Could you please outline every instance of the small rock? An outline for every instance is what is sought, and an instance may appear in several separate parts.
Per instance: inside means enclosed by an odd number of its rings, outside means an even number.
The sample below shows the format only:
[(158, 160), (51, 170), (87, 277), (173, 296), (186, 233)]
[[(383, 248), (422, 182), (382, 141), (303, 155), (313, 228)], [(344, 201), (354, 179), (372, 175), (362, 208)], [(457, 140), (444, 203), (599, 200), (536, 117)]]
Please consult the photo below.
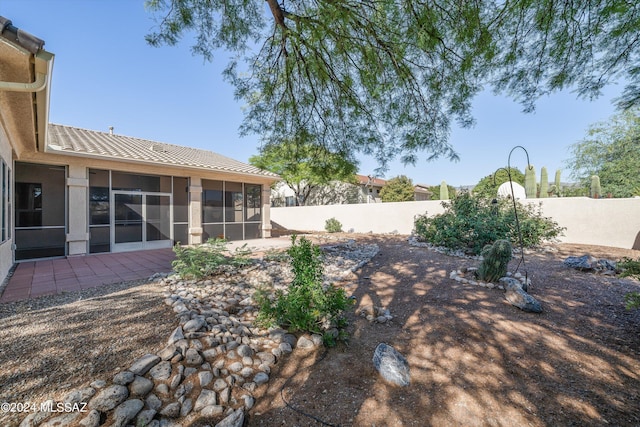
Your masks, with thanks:
[(122, 371), (115, 375), (113, 379), (113, 383), (115, 384), (122, 385), (126, 385), (130, 383), (134, 380), (135, 376), (136, 375), (129, 371)]
[(154, 410), (157, 411), (162, 407), (162, 401), (154, 394), (149, 394), (145, 400), (146, 404), (149, 408)]
[(183, 326), (183, 330), (186, 332), (194, 332), (199, 330), (205, 326), (206, 322), (204, 318), (200, 317), (196, 317), (196, 318), (189, 321)]
[(111, 410), (121, 403), (126, 400), (129, 395), (127, 387), (120, 385), (113, 385), (100, 391), (88, 404), (89, 409), (95, 409), (101, 412), (106, 412)]
[(138, 399), (131, 399), (124, 402), (117, 407), (116, 408), (113, 413), (113, 427), (123, 427), (127, 425), (129, 421), (133, 420), (136, 416), (142, 409), (144, 405), (142, 401)]
[(253, 381), (255, 383), (258, 385), (264, 384), (265, 383), (269, 381), (269, 375), (263, 372), (259, 372), (254, 376)]
[(396, 385), (405, 386), (409, 385), (410, 381), (410, 372), (408, 363), (405, 357), (394, 348), (384, 343), (380, 343), (375, 350), (373, 358), (373, 362), (375, 367), (384, 379)]
[(505, 299), (511, 304), (519, 308), (524, 311), (528, 312), (537, 313), (541, 313), (542, 309), (541, 304), (533, 297), (523, 290), (521, 286), (516, 285), (512, 283), (508, 283), (506, 288), (505, 295)]
[(180, 414), (181, 407), (180, 403), (176, 402), (174, 402), (169, 404), (164, 408), (160, 411), (160, 414), (167, 417), (172, 418), (177, 418)]
[(193, 349), (194, 348), (190, 348), (186, 350), (185, 359), (185, 363), (189, 365), (201, 365), (204, 361), (204, 360), (197, 350)]
[(213, 375), (211, 372), (207, 371), (202, 371), (198, 373), (198, 377), (199, 383), (201, 387), (206, 387), (213, 379)]
[(83, 427), (98, 427), (100, 424), (100, 413), (96, 410), (91, 410), (84, 419), (79, 422), (79, 425)]
[(147, 354), (136, 360), (128, 370), (135, 374), (140, 375), (144, 375), (154, 366), (161, 360), (158, 356), (151, 354)]
[(197, 399), (194, 406), (194, 411), (200, 411), (204, 408), (210, 406), (216, 405), (217, 403), (216, 393), (214, 391), (203, 389)]
[(152, 367), (150, 371), (150, 376), (156, 381), (166, 380), (170, 377), (172, 368), (170, 361), (163, 361)]
[(303, 335), (304, 336), (300, 336), (300, 337), (297, 341), (296, 347), (301, 349), (305, 349), (306, 350), (314, 348), (315, 346), (314, 342), (310, 339)]
[(192, 411), (193, 407), (193, 403), (192, 399), (188, 398), (182, 402), (180, 413), (180, 417), (184, 417), (186, 416)]
[(218, 423), (215, 427), (241, 427), (244, 423), (244, 412), (242, 408), (238, 408)]
[(153, 389), (154, 385), (153, 381), (141, 376), (135, 376), (134, 380), (129, 384), (130, 396), (143, 398)]
[(224, 409), (222, 406), (216, 405), (211, 405), (204, 407), (200, 412), (201, 415), (205, 417), (212, 417), (220, 414), (223, 413)]
[(136, 426), (149, 426), (154, 417), (157, 412), (153, 409), (150, 409), (146, 410), (140, 411), (136, 418)]

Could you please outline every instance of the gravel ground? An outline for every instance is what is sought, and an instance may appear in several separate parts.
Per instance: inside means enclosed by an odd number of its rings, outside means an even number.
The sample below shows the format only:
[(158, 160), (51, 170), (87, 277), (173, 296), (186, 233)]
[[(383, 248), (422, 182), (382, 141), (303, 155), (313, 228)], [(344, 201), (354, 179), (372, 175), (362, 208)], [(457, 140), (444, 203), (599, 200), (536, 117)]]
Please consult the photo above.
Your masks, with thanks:
[[(138, 281), (111, 285), (0, 305), (0, 340), (3, 344), (0, 354), (0, 402), (33, 403), (39, 405), (49, 399), (59, 402), (70, 391), (94, 380), (112, 378), (119, 369), (126, 366), (138, 357), (161, 349), (167, 337), (176, 326), (177, 320), (170, 308), (161, 303), (163, 287), (158, 284)], [(17, 425), (24, 414), (0, 413), (0, 425), (5, 426)]]

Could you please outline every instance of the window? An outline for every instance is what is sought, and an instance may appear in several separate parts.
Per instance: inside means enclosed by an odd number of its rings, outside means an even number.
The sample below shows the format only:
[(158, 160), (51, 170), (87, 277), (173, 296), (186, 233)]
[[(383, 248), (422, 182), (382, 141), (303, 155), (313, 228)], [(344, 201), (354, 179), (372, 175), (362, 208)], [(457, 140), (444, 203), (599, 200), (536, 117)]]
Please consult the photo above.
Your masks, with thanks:
[(16, 227), (42, 227), (42, 183), (25, 183), (21, 182), (16, 184)]

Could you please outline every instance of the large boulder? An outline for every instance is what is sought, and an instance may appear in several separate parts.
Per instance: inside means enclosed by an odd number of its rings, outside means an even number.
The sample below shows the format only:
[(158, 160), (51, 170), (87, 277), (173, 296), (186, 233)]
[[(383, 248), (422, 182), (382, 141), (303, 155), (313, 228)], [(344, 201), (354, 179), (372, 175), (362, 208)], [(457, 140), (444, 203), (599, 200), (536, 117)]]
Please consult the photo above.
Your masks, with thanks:
[(405, 357), (394, 348), (384, 343), (380, 343), (376, 348), (374, 353), (373, 360), (374, 365), (383, 378), (391, 383), (401, 386), (407, 386), (410, 382), (410, 371), (408, 363)]
[(521, 285), (517, 284), (513, 282), (509, 282), (506, 288), (505, 297), (508, 302), (526, 312), (538, 313), (542, 312), (541, 304), (533, 297), (522, 289)]

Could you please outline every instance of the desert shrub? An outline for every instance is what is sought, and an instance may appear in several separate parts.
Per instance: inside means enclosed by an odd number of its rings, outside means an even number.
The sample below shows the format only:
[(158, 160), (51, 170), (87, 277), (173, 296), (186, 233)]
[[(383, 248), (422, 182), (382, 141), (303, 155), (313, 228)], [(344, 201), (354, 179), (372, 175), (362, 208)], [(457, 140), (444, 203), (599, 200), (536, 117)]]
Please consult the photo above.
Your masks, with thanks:
[[(636, 260), (626, 257), (623, 258), (623, 259), (617, 262), (616, 267), (620, 271), (620, 277), (633, 277), (640, 280), (640, 257)], [(630, 292), (625, 295), (626, 308), (631, 309), (640, 308), (640, 292)]]
[(335, 218), (331, 218), (326, 220), (325, 226), (325, 230), (330, 233), (342, 232), (342, 224)]
[(251, 263), (250, 257), (251, 251), (244, 245), (236, 249), (233, 254), (229, 254), (227, 250), (227, 241), (223, 239), (209, 239), (204, 245), (194, 246), (182, 246), (177, 244), (172, 248), (177, 257), (172, 263), (173, 270), (182, 277), (188, 279), (199, 279), (220, 273), (224, 266), (230, 266), (239, 267), (247, 265)]
[[(450, 201), (441, 203), (446, 210), (441, 214), (430, 216), (426, 214), (417, 216), (414, 222), (414, 233), (419, 240), (454, 250), (461, 250), (467, 253), (480, 254), (485, 245), (490, 244), (501, 239), (507, 240), (517, 248), (520, 244), (516, 224), (512, 201), (505, 198), (500, 198), (494, 203), (489, 199), (463, 192)], [(548, 217), (542, 217), (541, 206), (525, 205), (517, 202), (518, 216), (524, 247), (534, 247), (539, 245), (543, 242), (558, 237), (564, 229)]]
[(345, 338), (344, 331), (338, 331), (347, 324), (341, 314), (354, 302), (347, 295), (343, 289), (330, 285), (325, 288), (322, 284), (322, 276), (323, 264), (321, 253), (319, 248), (303, 237), (297, 242), (296, 236), (292, 236), (292, 245), (288, 251), (294, 276), (287, 293), (277, 289), (274, 298), (268, 289), (259, 289), (254, 296), (259, 307), (257, 323), (262, 326), (280, 325), (287, 328), (292, 332), (299, 331), (322, 334), (326, 345), (335, 344), (336, 339)]

